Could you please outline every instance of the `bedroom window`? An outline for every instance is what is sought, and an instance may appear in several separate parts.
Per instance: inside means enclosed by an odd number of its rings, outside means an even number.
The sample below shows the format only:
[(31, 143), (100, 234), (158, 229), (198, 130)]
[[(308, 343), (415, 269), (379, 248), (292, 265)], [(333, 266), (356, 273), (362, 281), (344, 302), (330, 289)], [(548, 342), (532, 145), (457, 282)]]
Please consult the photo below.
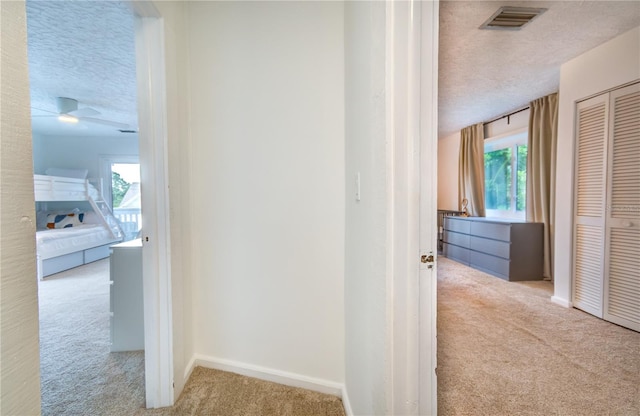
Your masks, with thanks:
[(140, 165), (137, 163), (111, 163), (111, 192), (113, 212), (125, 234), (125, 240), (130, 240), (136, 238), (141, 228), (140, 179)]
[(484, 156), (485, 178), (485, 201), (487, 217), (496, 217), (525, 219), (526, 189), (526, 175), (527, 141), (528, 135), (526, 131), (504, 137), (489, 138), (485, 141)]

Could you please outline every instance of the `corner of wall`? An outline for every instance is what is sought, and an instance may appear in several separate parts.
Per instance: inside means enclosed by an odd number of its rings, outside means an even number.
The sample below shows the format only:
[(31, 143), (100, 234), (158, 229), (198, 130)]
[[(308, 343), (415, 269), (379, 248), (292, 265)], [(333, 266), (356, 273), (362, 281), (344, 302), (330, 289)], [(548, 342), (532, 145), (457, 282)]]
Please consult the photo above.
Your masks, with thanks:
[(564, 307), (566, 308), (570, 308), (573, 306), (572, 302), (571, 302), (566, 299), (561, 298), (556, 296), (553, 296), (550, 298), (551, 302)]
[(342, 387), (341, 398), (345, 412), (345, 416), (353, 416), (354, 414), (353, 410), (352, 410), (350, 401), (349, 399), (346, 385)]
[(345, 388), (344, 384), (283, 371), (278, 370), (215, 357), (207, 356), (199, 354), (195, 354), (189, 369), (189, 376), (193, 370), (197, 366), (229, 372), (266, 381), (293, 387), (306, 389), (339, 397), (341, 397)]

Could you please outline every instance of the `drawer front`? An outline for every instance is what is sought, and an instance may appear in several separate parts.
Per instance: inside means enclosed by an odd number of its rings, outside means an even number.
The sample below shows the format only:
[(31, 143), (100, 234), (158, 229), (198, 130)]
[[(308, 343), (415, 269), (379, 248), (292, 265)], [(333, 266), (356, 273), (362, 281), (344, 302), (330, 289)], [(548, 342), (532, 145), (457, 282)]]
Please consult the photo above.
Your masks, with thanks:
[(469, 247), (473, 250), (483, 253), (489, 254), (506, 259), (510, 259), (510, 250), (511, 244), (508, 242), (495, 240), (473, 236), (470, 236), (470, 243)]
[(505, 241), (510, 241), (510, 232), (511, 228), (510, 224), (504, 224), (484, 222), (478, 222), (472, 222), (471, 226), (471, 230), (470, 234), (481, 237)]
[(445, 229), (444, 236), (444, 241), (447, 243), (466, 248), (469, 248), (470, 238), (469, 234), (463, 234), (446, 230)]
[(110, 249), (108, 245), (101, 246), (85, 250), (84, 253), (84, 263), (88, 263), (108, 257), (109, 257), (110, 253)]
[(71, 253), (61, 256), (43, 260), (42, 265), (42, 275), (46, 276), (60, 272), (83, 264), (84, 259), (82, 250), (77, 252)]
[(470, 265), (479, 269), (481, 269), (497, 276), (508, 280), (509, 276), (509, 271), (510, 261), (508, 260), (478, 252), (471, 251), (469, 256), (470, 258)]
[(470, 230), (470, 221), (466, 220), (449, 217), (445, 217), (444, 227), (448, 230), (466, 234), (469, 234)]
[(444, 243), (443, 252), (445, 257), (455, 260), (467, 265), (469, 264), (469, 251), (468, 249)]

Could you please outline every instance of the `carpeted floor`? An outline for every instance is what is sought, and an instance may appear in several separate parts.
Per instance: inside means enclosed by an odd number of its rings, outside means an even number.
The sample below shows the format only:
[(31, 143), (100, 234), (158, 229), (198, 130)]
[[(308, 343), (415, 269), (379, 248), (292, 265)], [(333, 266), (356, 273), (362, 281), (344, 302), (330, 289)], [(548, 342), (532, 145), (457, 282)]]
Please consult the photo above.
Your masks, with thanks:
[[(552, 285), (548, 282), (510, 283), (440, 257), (438, 284), (438, 408), (441, 415), (640, 415), (640, 334), (601, 320), (575, 309), (566, 309), (551, 303)], [(108, 260), (102, 260), (40, 281), (42, 415), (138, 415), (344, 415), (340, 398), (214, 370), (196, 368), (176, 404), (173, 408), (144, 410), (144, 357), (142, 352), (109, 353), (109, 291)]]
[(607, 322), (575, 309), (567, 309), (551, 303), (552, 287), (551, 282), (508, 282), (440, 257), (438, 283), (438, 408), (441, 415), (640, 415), (640, 334)]
[(225, 372), (197, 367), (193, 372), (181, 396), (172, 408), (144, 410), (144, 352), (109, 353), (109, 263), (107, 259), (76, 268), (47, 278), (39, 284), (41, 356), (42, 415), (73, 416), (190, 415), (265, 415), (344, 416), (342, 401), (337, 397), (285, 386)]
[(168, 416), (197, 415), (220, 416), (344, 416), (345, 414), (340, 398), (303, 389), (289, 387), (227, 372), (196, 367), (193, 372), (182, 394), (174, 406), (169, 408), (139, 411), (136, 416), (157, 415)]
[(109, 260), (105, 259), (48, 277), (39, 283), (41, 382), (42, 414), (46, 416), (79, 415), (131, 415), (135, 410), (144, 406), (144, 355), (142, 351), (134, 352), (110, 353), (109, 310)]

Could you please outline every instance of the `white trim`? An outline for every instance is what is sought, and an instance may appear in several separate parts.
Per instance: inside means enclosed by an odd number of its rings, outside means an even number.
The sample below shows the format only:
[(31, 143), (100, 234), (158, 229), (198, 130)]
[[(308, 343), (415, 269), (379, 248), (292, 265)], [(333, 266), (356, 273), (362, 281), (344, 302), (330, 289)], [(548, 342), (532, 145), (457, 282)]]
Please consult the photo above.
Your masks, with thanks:
[(417, 81), (420, 92), (420, 111), (419, 135), (420, 157), (419, 167), (420, 187), (420, 211), (419, 215), (420, 255), (433, 255), (436, 260), (432, 266), (421, 264), (417, 258), (412, 260), (420, 265), (419, 285), (420, 289), (419, 312), (420, 351), (419, 356), (419, 404), (418, 413), (422, 415), (437, 415), (437, 281), (437, 237), (438, 233), (437, 216), (437, 206), (438, 104), (438, 56), (439, 34), (439, 3), (435, 1), (420, 3), (420, 49), (418, 53), (420, 60), (420, 73)]
[(394, 53), (393, 32), (393, 2), (385, 2), (385, 48), (386, 52), (385, 63), (385, 82), (386, 88), (385, 113), (386, 127), (385, 131), (386, 143), (386, 180), (387, 184), (386, 203), (387, 216), (386, 217), (387, 253), (385, 261), (386, 265), (386, 320), (385, 324), (386, 332), (385, 342), (386, 346), (386, 362), (385, 371), (387, 378), (385, 386), (386, 404), (386, 414), (393, 414), (395, 371), (394, 335), (393, 330), (395, 318), (394, 295), (394, 241), (392, 237), (394, 232), (394, 202), (395, 188), (393, 167), (395, 158), (393, 142), (394, 118), (393, 81), (394, 61), (392, 57)]
[(292, 387), (302, 388), (339, 397), (342, 397), (344, 390), (343, 384), (306, 376), (240, 362), (203, 355), (195, 354), (190, 362), (189, 373), (197, 366), (230, 372), (262, 380), (276, 383)]
[(572, 302), (571, 302), (567, 300), (556, 296), (553, 296), (550, 298), (551, 302), (564, 307), (569, 308), (573, 307)]
[(389, 414), (415, 415), (419, 414), (420, 384), (420, 342), (419, 245), (420, 147), (420, 40), (421, 5), (418, 0), (413, 0), (406, 2), (387, 2), (387, 104), (388, 180), (389, 186), (388, 231), (389, 261), (390, 267), (387, 271), (388, 334), (387, 343), (388, 370), (387, 389), (388, 393), (387, 410)]
[(347, 391), (346, 386), (343, 386), (342, 389), (341, 394), (341, 398), (346, 416), (354, 416), (354, 413), (351, 406)]
[(151, 408), (170, 406), (174, 403), (173, 376), (173, 345), (172, 322), (171, 265), (168, 181), (166, 83), (164, 47), (164, 21), (158, 15), (152, 3), (145, 3), (143, 8), (134, 7), (135, 13), (146, 13), (136, 17), (136, 56), (138, 79), (138, 104), (140, 131), (139, 136), (141, 179), (144, 185), (141, 190), (143, 213), (143, 271), (146, 407)]
[(184, 371), (183, 380), (184, 378), (185, 385), (186, 383), (190, 377), (193, 371), (196, 366), (196, 355), (193, 355), (189, 361)]

